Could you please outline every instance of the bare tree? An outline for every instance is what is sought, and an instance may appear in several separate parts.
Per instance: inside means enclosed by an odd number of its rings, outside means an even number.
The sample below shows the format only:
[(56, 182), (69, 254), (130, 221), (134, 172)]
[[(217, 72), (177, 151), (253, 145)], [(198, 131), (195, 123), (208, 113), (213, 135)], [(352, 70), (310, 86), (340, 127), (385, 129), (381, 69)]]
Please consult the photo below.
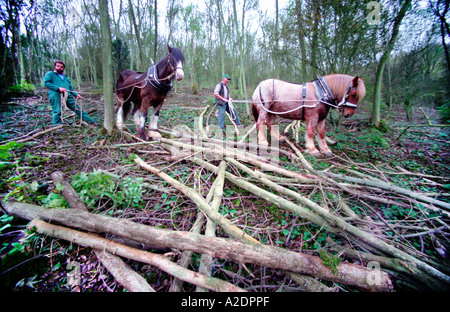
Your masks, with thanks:
[(393, 24), (393, 28), (391, 37), (389, 41), (383, 50), (383, 54), (380, 59), (377, 69), (375, 87), (373, 102), (371, 120), (376, 127), (380, 126), (381, 117), (380, 116), (381, 98), (382, 78), (385, 66), (389, 58), (389, 56), (394, 46), (396, 40), (398, 36), (400, 25), (405, 15), (411, 4), (411, 0), (406, 0), (403, 4), (398, 14), (394, 20)]
[(104, 127), (107, 131), (110, 136), (113, 130), (114, 124), (114, 114), (113, 91), (113, 83), (114, 85), (112, 62), (112, 46), (110, 26), (110, 22), (108, 10), (108, 0), (99, 0), (99, 7), (101, 30), (102, 35), (103, 51), (103, 86), (105, 103), (104, 122)]

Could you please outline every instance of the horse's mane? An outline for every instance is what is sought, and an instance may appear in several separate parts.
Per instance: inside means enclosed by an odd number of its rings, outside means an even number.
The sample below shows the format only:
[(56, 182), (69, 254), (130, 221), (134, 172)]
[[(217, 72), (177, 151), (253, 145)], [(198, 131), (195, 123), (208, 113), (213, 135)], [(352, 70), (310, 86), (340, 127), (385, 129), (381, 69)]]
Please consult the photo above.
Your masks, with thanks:
[[(340, 74), (329, 75), (324, 77), (331, 91), (335, 96), (338, 95), (341, 97), (347, 92), (348, 88), (354, 77), (348, 75)], [(356, 91), (360, 102), (364, 98), (366, 93), (366, 89), (363, 81), (360, 77), (358, 80), (358, 85)]]

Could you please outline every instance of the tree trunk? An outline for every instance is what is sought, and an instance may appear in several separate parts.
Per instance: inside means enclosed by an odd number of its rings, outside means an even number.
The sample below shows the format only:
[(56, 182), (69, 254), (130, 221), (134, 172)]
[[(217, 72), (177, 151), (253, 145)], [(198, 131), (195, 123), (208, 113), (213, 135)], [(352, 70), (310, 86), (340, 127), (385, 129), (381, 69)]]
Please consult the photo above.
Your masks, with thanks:
[(314, 1), (313, 8), (313, 20), (312, 32), (311, 49), (311, 71), (313, 75), (313, 77), (317, 77), (318, 73), (317, 57), (318, 37), (318, 31), (320, 16), (319, 18), (320, 9), (319, 4), (315, 2)]
[[(243, 36), (241, 36), (241, 33), (239, 29), (239, 25), (237, 17), (237, 15), (236, 0), (233, 0), (233, 6), (234, 26), (236, 33), (236, 39), (238, 44), (240, 57), (239, 55), (240, 61), (240, 75), (242, 86), (242, 91), (244, 95), (245, 100), (247, 101), (246, 77), (245, 72), (245, 58), (243, 48)], [(246, 111), (247, 115), (251, 115), (251, 107), (250, 103), (246, 103)], [(245, 6), (245, 2), (244, 0), (243, 9), (243, 18), (244, 16)], [(242, 27), (244, 24), (244, 20), (242, 20)]]
[(157, 59), (157, 55), (158, 39), (158, 22), (157, 5), (157, 0), (154, 0), (155, 5), (154, 8), (154, 16), (155, 30), (154, 47), (154, 57), (155, 61)]
[(223, 35), (222, 30), (223, 32), (222, 25), (223, 18), (222, 14), (221, 1), (217, 0), (216, 1), (216, 3), (218, 11), (218, 20), (220, 47), (219, 46), (221, 57), (221, 76), (222, 78), (224, 74), (225, 76), (225, 51), (223, 43)]
[(108, 4), (107, 0), (99, 0), (99, 4), (100, 18), (102, 37), (103, 49), (103, 86), (105, 102), (104, 109), (105, 109), (104, 116), (104, 127), (107, 131), (109, 135), (111, 135), (114, 127), (114, 113), (113, 92), (114, 80), (113, 76), (112, 57), (112, 47), (110, 27), (110, 22), (108, 10)]
[[(213, 237), (209, 238), (202, 235), (198, 235), (187, 232), (167, 230), (135, 223), (125, 219), (119, 219), (73, 210), (50, 209), (18, 202), (5, 202), (4, 207), (9, 214), (30, 220), (37, 219), (46, 220), (96, 233), (109, 233), (146, 243), (153, 244), (157, 246), (185, 250), (191, 250), (195, 252), (208, 254), (215, 257), (246, 263), (252, 263), (262, 266), (270, 267), (321, 278), (330, 281), (360, 287), (367, 290), (378, 291), (392, 291), (392, 283), (389, 277), (385, 272), (372, 270), (356, 265), (342, 262), (336, 268), (335, 273), (323, 264), (321, 258), (272, 246), (242, 242), (237, 240)], [(379, 279), (379, 283), (371, 284), (371, 277), (375, 272)], [(106, 245), (103, 241), (91, 247), (103, 249)], [(135, 260), (142, 261), (141, 257)]]
[[(93, 251), (98, 259), (103, 265), (114, 277), (119, 284), (129, 291), (134, 292), (154, 292), (155, 290), (148, 284), (144, 278), (133, 270), (120, 258), (104, 250), (94, 249)], [(88, 212), (87, 208), (84, 204), (81, 199), (69, 183), (65, 180), (64, 175), (61, 171), (57, 171), (51, 174), (51, 176), (54, 185), (59, 183), (64, 186), (62, 193), (72, 209)]]
[[(92, 248), (144, 263), (146, 263), (157, 267), (163, 271), (172, 275), (184, 281), (215, 291), (229, 292), (246, 291), (229, 283), (216, 278), (208, 277), (184, 268), (174, 263), (162, 255), (152, 253), (132, 248), (95, 235), (85, 233), (60, 226), (53, 225), (40, 220), (33, 220), (29, 225), (30, 229), (34, 228), (38, 233), (48, 235)], [(103, 259), (103, 255), (99, 256)]]
[(136, 40), (138, 46), (137, 61), (137, 67), (138, 71), (142, 71), (143, 69), (143, 52), (141, 42), (140, 32), (136, 22), (135, 16), (133, 8), (132, 2), (133, 1), (129, 0), (129, 13), (131, 26), (134, 28)]
[(279, 36), (280, 38), (279, 29), (279, 5), (278, 0), (276, 0), (275, 3), (275, 47), (273, 55), (275, 67), (274, 74), (275, 74), (275, 78), (280, 79), (280, 55)]
[(304, 41), (305, 33), (303, 27), (304, 27), (303, 23), (302, 6), (302, 1), (300, 0), (295, 0), (297, 18), (298, 36), (300, 48), (301, 58), (300, 63), (301, 61), (301, 77), (300, 81), (306, 81), (307, 79), (306, 77), (307, 73), (306, 68), (306, 64), (307, 56), (306, 58), (305, 39)]
[(400, 24), (406, 13), (411, 3), (411, 0), (406, 0), (403, 5), (400, 11), (394, 21), (393, 29), (391, 38), (384, 50), (379, 62), (376, 74), (376, 78), (374, 94), (372, 110), (371, 121), (376, 127), (380, 127), (381, 115), (380, 111), (381, 105), (381, 98), (382, 78), (385, 66), (391, 52), (395, 44), (395, 42), (398, 36)]

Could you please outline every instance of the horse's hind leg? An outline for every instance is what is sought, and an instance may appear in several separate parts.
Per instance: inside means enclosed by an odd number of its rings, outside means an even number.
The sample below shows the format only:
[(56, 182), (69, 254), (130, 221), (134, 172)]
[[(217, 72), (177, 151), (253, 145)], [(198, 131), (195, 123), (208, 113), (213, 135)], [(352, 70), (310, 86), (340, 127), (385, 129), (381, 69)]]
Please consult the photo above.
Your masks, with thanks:
[(257, 133), (258, 139), (258, 143), (259, 145), (268, 146), (268, 142), (265, 133), (267, 128), (266, 125), (266, 115), (268, 115), (264, 112), (261, 112), (258, 117), (258, 119), (256, 123)]
[(276, 117), (274, 114), (268, 114), (267, 118), (266, 123), (270, 130), (271, 138), (273, 140), (279, 141), (282, 142), (285, 140), (285, 137), (280, 134), (277, 128), (279, 127), (273, 127)]
[(126, 120), (130, 109), (131, 103), (129, 102), (122, 103), (120, 99), (119, 98), (116, 112), (116, 117), (117, 115), (116, 121), (116, 125), (118, 130), (122, 131), (123, 129), (125, 119)]

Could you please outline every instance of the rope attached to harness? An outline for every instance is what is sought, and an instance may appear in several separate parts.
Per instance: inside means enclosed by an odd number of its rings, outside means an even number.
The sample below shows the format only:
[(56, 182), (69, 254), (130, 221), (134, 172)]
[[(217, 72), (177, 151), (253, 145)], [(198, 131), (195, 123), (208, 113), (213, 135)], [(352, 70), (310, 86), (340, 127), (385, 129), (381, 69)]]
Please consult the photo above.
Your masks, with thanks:
[(60, 94), (61, 112), (61, 119), (62, 123), (64, 119), (63, 117), (63, 114), (64, 110), (68, 108), (67, 106), (68, 92), (61, 92)]
[[(66, 92), (62, 92), (60, 93), (61, 105), (61, 122), (65, 121), (63, 116), (64, 110), (66, 110), (68, 109), (67, 104), (67, 100), (69, 96), (69, 92), (73, 93), (75, 91), (67, 90)], [(80, 117), (80, 121), (79, 125), (81, 126), (83, 121), (83, 106), (81, 100), (80, 103), (79, 107)], [(75, 100), (75, 110), (74, 112), (78, 109), (77, 104), (78, 101), (77, 98), (72, 95), (71, 95)]]

